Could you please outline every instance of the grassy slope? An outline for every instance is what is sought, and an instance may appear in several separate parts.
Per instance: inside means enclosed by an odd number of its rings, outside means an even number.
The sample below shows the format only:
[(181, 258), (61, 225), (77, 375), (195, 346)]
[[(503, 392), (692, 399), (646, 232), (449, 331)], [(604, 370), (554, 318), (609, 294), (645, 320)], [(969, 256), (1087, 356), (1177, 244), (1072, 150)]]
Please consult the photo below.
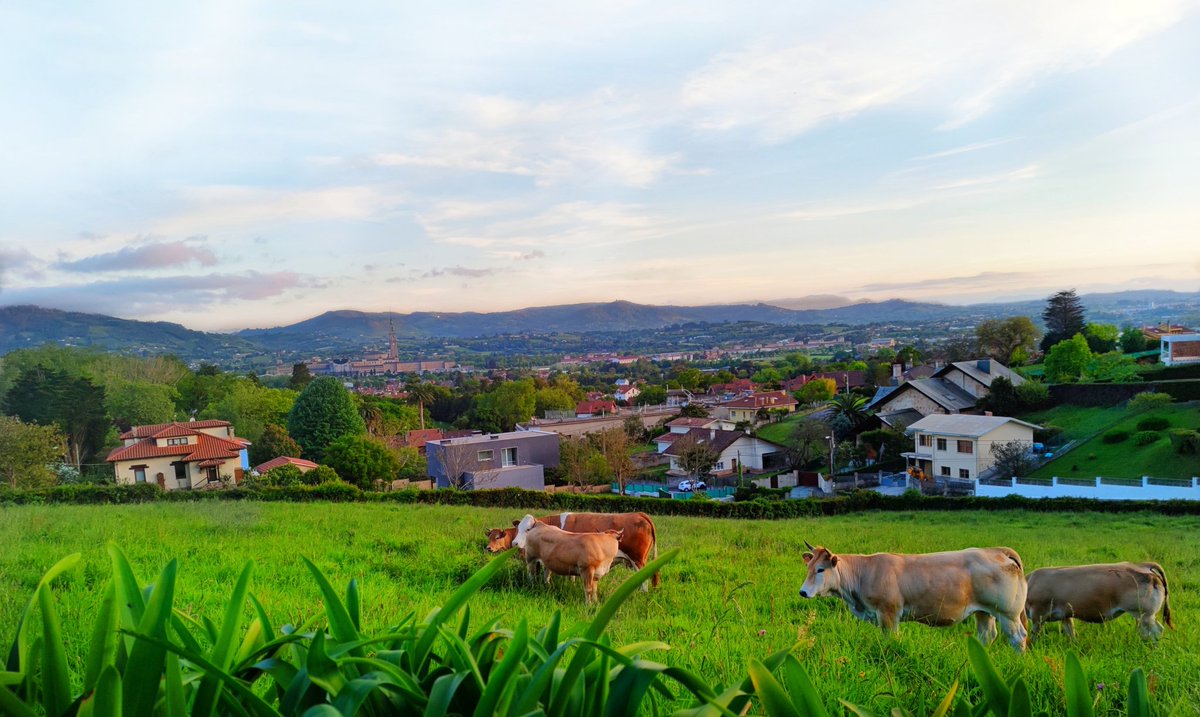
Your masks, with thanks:
[[(834, 599), (802, 600), (797, 593), (803, 577), (803, 539), (848, 552), (927, 551), (1004, 543), (1021, 551), (1027, 567), (1127, 559), (1161, 561), (1172, 581), (1172, 603), (1181, 629), (1167, 633), (1157, 650), (1141, 644), (1128, 617), (1107, 626), (1080, 625), (1078, 648), (1089, 681), (1110, 684), (1100, 697), (1102, 708), (1116, 703), (1130, 668), (1145, 666), (1164, 705), (1200, 704), (1200, 622), (1188, 617), (1200, 610), (1195, 566), (1200, 563), (1200, 519), (1149, 516), (989, 513), (878, 514), (778, 522), (660, 518), (657, 522), (661, 547), (684, 547), (682, 557), (666, 571), (659, 591), (636, 595), (618, 614), (612, 634), (617, 643), (662, 639), (675, 649), (658, 657), (726, 683), (745, 674), (746, 660), (800, 642), (799, 654), (838, 715), (837, 697), (884, 711), (901, 704), (915, 714), (929, 714), (951, 683), (962, 677), (969, 624), (943, 630), (905, 624), (898, 639), (885, 638), (872, 626), (856, 620)], [(275, 619), (296, 621), (319, 610), (318, 594), (297, 556), (310, 555), (339, 586), (356, 577), (362, 585), (364, 624), (380, 630), (412, 610), (423, 615), (487, 560), (482, 551), (483, 528), (508, 523), (519, 511), (435, 506), (250, 504), (217, 503), (107, 507), (0, 507), (0, 647), (10, 643), (17, 613), (42, 571), (67, 552), (83, 551), (83, 563), (58, 586), (63, 623), (73, 645), (74, 670), (109, 569), (102, 544), (113, 537), (125, 548), (144, 583), (173, 555), (181, 560), (180, 608), (216, 619), (243, 560), (257, 561), (254, 589)], [(525, 615), (538, 625), (561, 607), (568, 623), (587, 616), (578, 584), (559, 580), (550, 589), (527, 587), (516, 562), (471, 602), (476, 620), (502, 613), (509, 626)], [(990, 649), (1004, 675), (1025, 674), (1041, 707), (1061, 714), (1063, 706), (1049, 702), (1054, 670), (1061, 670), (1065, 640), (1053, 626), (1029, 656), (1020, 657), (998, 644)], [(600, 584), (603, 597), (629, 572), (620, 567)]]
[(817, 409), (806, 408), (789, 415), (783, 421), (765, 424), (756, 430), (756, 435), (760, 438), (786, 446), (792, 446), (792, 433), (798, 423), (807, 418)]
[(1147, 446), (1135, 446), (1131, 439), (1117, 444), (1104, 444), (1101, 437), (1107, 430), (1128, 430), (1131, 434), (1137, 431), (1136, 424), (1148, 415), (1168, 416), (1174, 428), (1200, 428), (1200, 410), (1195, 403), (1173, 405), (1166, 409), (1144, 414), (1133, 415), (1123, 407), (1101, 408), (1087, 408), (1064, 406), (1039, 414), (1031, 420), (1050, 423), (1064, 428), (1064, 433), (1073, 438), (1100, 433), (1063, 456), (1046, 464), (1032, 474), (1034, 478), (1067, 477), (1095, 477), (1134, 478), (1146, 475), (1163, 478), (1188, 478), (1200, 474), (1200, 460), (1195, 456), (1178, 455), (1173, 449), (1164, 431), (1160, 440)]

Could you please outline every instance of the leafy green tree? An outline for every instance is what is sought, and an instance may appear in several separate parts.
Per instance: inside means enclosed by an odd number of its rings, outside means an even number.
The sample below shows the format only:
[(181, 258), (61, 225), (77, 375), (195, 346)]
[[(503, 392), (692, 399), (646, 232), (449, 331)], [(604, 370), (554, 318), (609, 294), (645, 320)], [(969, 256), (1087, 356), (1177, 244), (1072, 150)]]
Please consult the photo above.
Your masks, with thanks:
[(1125, 353), (1135, 353), (1147, 350), (1147, 339), (1141, 329), (1137, 327), (1129, 326), (1122, 330), (1119, 341), (1121, 351)]
[(1009, 379), (1003, 376), (994, 378), (990, 387), (989, 392), (982, 402), (990, 411), (999, 416), (1013, 416), (1020, 412), (1020, 403), (1015, 387)]
[(609, 473), (618, 484), (621, 494), (625, 494), (625, 486), (628, 480), (637, 472), (631, 458), (629, 436), (623, 428), (612, 428), (590, 435), (589, 439), (594, 443), (603, 457)]
[(639, 406), (649, 405), (654, 406), (665, 404), (667, 397), (667, 389), (660, 386), (646, 386), (641, 391), (633, 400), (633, 404)]
[(804, 353), (798, 352), (794, 352), (786, 355), (785, 360), (788, 366), (790, 376), (796, 376), (807, 372), (812, 369), (813, 363), (811, 357)]
[(380, 431), (383, 421), (383, 411), (377, 403), (366, 400), (366, 397), (355, 394), (353, 396), (359, 416), (363, 419), (368, 434), (375, 436), (381, 435)]
[(304, 483), (304, 474), (298, 467), (290, 464), (286, 464), (270, 470), (262, 476), (260, 482), (266, 485), (284, 487), (299, 485)]
[(288, 386), (291, 390), (300, 391), (304, 390), (313, 379), (313, 377), (306, 363), (300, 362), (293, 364), (291, 377)]
[(538, 389), (535, 394), (535, 415), (544, 417), (548, 411), (566, 412), (575, 410), (576, 402), (568, 392), (562, 389), (547, 387), (549, 388)]
[(519, 423), (528, 421), (534, 414), (536, 406), (536, 391), (533, 381), (529, 379), (502, 382), (491, 391), (476, 397), (476, 411), (493, 411), (500, 431), (511, 431)]
[(371, 489), (377, 481), (390, 481), (395, 479), (400, 469), (400, 463), (396, 456), (381, 441), (362, 435), (345, 435), (328, 445), (325, 451), (323, 463), (334, 469), (343, 480), (364, 489)]
[(344, 436), (362, 436), (367, 429), (357, 411), (351, 395), (337, 379), (330, 377), (323, 377), (312, 380), (296, 399), (288, 417), (287, 426), (289, 435), (303, 448), (305, 458), (323, 463), (325, 450), (333, 442)]
[(1081, 333), (1077, 333), (1071, 338), (1060, 342), (1051, 347), (1044, 360), (1044, 369), (1046, 380), (1052, 383), (1076, 382), (1087, 368), (1092, 358), (1092, 354), (1084, 337)]
[(815, 404), (829, 401), (837, 394), (837, 385), (835, 380), (830, 378), (811, 379), (801, 387), (795, 394), (797, 400), (802, 404)]
[(700, 405), (696, 404), (690, 404), (680, 408), (677, 417), (692, 418), (703, 418), (708, 417), (707, 409)]
[(686, 435), (673, 443), (672, 449), (675, 454), (679, 467), (690, 477), (696, 478), (709, 472), (719, 459), (719, 454), (707, 443), (699, 441), (690, 435)]
[(293, 457), (298, 458), (302, 456), (302, 450), (299, 444), (288, 435), (286, 428), (280, 425), (272, 424), (267, 426), (259, 438), (250, 445), (248, 452), (249, 460), (252, 465), (259, 465), (277, 457)]
[(1140, 378), (1138, 369), (1133, 359), (1118, 352), (1113, 351), (1101, 354), (1093, 354), (1081, 376), (1081, 381), (1088, 382), (1136, 382)]
[(25, 423), (14, 417), (0, 415), (0, 484), (16, 489), (40, 488), (53, 486), (58, 480), (54, 465), (62, 461), (65, 450), (65, 437), (57, 426)]
[(305, 472), (301, 475), (301, 481), (306, 485), (318, 485), (342, 482), (340, 477), (334, 469), (326, 465), (320, 465), (316, 468)]
[(642, 418), (636, 415), (630, 415), (625, 418), (623, 422), (622, 427), (632, 442), (637, 443), (643, 443), (649, 438), (645, 424)]
[(1022, 411), (1033, 411), (1049, 407), (1052, 401), (1049, 389), (1045, 384), (1037, 381), (1028, 380), (1016, 387), (1016, 394)]
[(768, 386), (776, 386), (784, 379), (778, 370), (772, 367), (766, 367), (755, 372), (751, 377), (751, 381), (757, 384)]
[(27, 370), (20, 375), (9, 390), (5, 403), (9, 412), (26, 423), (54, 424), (65, 434), (67, 462), (76, 467), (95, 456), (104, 444), (110, 424), (104, 412), (105, 398), (104, 391), (87, 378), (69, 375), (64, 372), (39, 366)]
[(976, 327), (976, 334), (980, 349), (984, 353), (1009, 365), (1018, 365), (1024, 361), (1036, 347), (1040, 332), (1028, 316), (1018, 316), (1005, 319), (985, 320)]
[(560, 465), (563, 477), (569, 484), (581, 486), (594, 485), (607, 482), (611, 475), (609, 466), (601, 452), (588, 439), (563, 436), (560, 440)]
[(1085, 326), (1084, 335), (1091, 351), (1096, 354), (1108, 353), (1116, 349), (1120, 336), (1120, 331), (1115, 325), (1107, 324), (1090, 323)]
[(825, 454), (825, 447), (828, 442), (829, 428), (820, 422), (812, 419), (803, 419), (795, 425), (790, 435), (789, 446), (787, 455), (791, 468), (804, 470)]
[(1041, 349), (1046, 352), (1051, 347), (1085, 331), (1085, 313), (1082, 304), (1075, 291), (1071, 289), (1058, 292), (1048, 299), (1042, 315), (1047, 330), (1041, 341)]
[(110, 384), (106, 394), (106, 409), (115, 424), (122, 430), (127, 430), (133, 426), (166, 423), (176, 419), (176, 400), (179, 394), (173, 386), (140, 381), (138, 382), (121, 382), (114, 385)]
[(425, 458), (416, 447), (407, 446), (392, 450), (398, 461), (397, 479), (422, 480), (428, 476), (427, 463)]
[(226, 420), (234, 424), (237, 434), (253, 442), (257, 441), (269, 424), (281, 425), (286, 422), (289, 414), (297, 399), (297, 393), (288, 389), (271, 389), (254, 384), (236, 376), (221, 397), (210, 404), (199, 413), (200, 418)]
[(674, 364), (668, 375), (671, 379), (678, 382), (681, 388), (691, 390), (695, 390), (700, 387), (703, 378), (703, 374), (699, 369), (689, 366), (684, 363)]

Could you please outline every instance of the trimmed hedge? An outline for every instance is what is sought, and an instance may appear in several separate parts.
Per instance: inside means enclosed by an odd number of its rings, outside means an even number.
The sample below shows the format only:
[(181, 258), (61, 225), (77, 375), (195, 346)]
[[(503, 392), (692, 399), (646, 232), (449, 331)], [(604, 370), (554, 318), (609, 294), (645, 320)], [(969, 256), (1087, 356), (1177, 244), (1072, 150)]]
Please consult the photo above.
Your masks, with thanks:
[(1168, 394), (1176, 401), (1200, 400), (1200, 379), (1173, 379), (1171, 380), (1156, 380), (1139, 383), (1090, 383), (1056, 384), (1050, 386), (1050, 392), (1056, 404), (1064, 404), (1084, 406), (1110, 406), (1124, 403), (1138, 393), (1150, 391)]
[(831, 499), (775, 500), (758, 499), (744, 502), (684, 501), (611, 495), (552, 493), (514, 489), (470, 491), (425, 491), (365, 492), (347, 484), (327, 484), (257, 489), (236, 488), (206, 491), (164, 491), (153, 485), (121, 486), (62, 486), (47, 490), (14, 491), (0, 488), (0, 504), (115, 504), (236, 500), (283, 502), (357, 502), (458, 505), (531, 511), (614, 512), (644, 512), (649, 514), (748, 519), (780, 519), (843, 515), (869, 511), (1023, 510), (1037, 512), (1092, 512), (1125, 513), (1146, 511), (1168, 515), (1200, 515), (1200, 501), (1111, 501), (1077, 498), (1040, 499), (1011, 496), (1001, 498), (925, 496), (912, 490), (900, 496), (886, 496), (873, 491), (856, 491)]
[(1144, 446), (1149, 445), (1159, 440), (1162, 436), (1158, 431), (1150, 430), (1140, 431), (1133, 435), (1132, 441), (1135, 446)]
[(1131, 432), (1127, 430), (1120, 429), (1118, 430), (1111, 430), (1103, 434), (1102, 438), (1102, 442), (1106, 444), (1115, 444), (1120, 443), (1130, 438)]
[(1171, 424), (1168, 418), (1161, 416), (1150, 416), (1139, 421), (1136, 426), (1139, 431), (1160, 431), (1170, 427)]

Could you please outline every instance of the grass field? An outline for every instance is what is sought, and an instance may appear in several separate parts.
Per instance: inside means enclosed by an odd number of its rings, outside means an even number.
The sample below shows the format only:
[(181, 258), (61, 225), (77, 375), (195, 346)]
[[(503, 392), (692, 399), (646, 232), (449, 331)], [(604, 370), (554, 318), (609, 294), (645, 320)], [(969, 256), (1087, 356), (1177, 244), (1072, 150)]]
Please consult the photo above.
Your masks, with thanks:
[[(1183, 704), (1192, 715), (1200, 704), (1200, 580), (1200, 519), (1146, 515), (977, 513), (874, 514), (778, 522), (761, 522), (662, 517), (657, 520), (660, 547), (682, 547), (682, 556), (666, 569), (659, 590), (634, 596), (619, 612), (611, 633), (616, 644), (661, 639), (675, 648), (655, 658), (692, 669), (714, 681), (731, 682), (744, 676), (748, 659), (799, 643), (798, 654), (837, 715), (839, 697), (884, 712), (898, 705), (917, 715), (931, 713), (953, 681), (965, 678), (965, 646), (972, 623), (939, 630), (905, 623), (897, 639), (883, 637), (877, 628), (854, 619), (840, 602), (829, 598), (807, 601), (799, 597), (804, 538), (842, 552), (923, 551), (1006, 544), (1020, 551), (1029, 570), (1040, 566), (1124, 560), (1156, 560), (1165, 566), (1179, 630), (1166, 632), (1158, 648), (1142, 644), (1129, 617), (1106, 626), (1080, 625), (1076, 646), (1090, 682), (1108, 685), (1099, 695), (1100, 715), (1120, 701), (1129, 670), (1140, 665), (1150, 674), (1158, 703), (1168, 709)], [(123, 546), (143, 582), (149, 582), (172, 556), (181, 562), (177, 606), (190, 613), (215, 619), (244, 560), (257, 563), (253, 589), (278, 623), (299, 620), (320, 611), (318, 592), (298, 557), (309, 556), (340, 586), (355, 577), (362, 587), (364, 628), (380, 630), (412, 611), (422, 616), (489, 559), (482, 550), (484, 527), (507, 524), (519, 511), (438, 506), (315, 504), (198, 503), (125, 506), (0, 507), (0, 647), (10, 643), (18, 612), (44, 570), (60, 557), (79, 550), (84, 558), (56, 587), (63, 622), (77, 664), (109, 570), (103, 543), (111, 539)], [(527, 586), (516, 561), (470, 603), (475, 619), (502, 614), (508, 626), (525, 616), (538, 626), (559, 608), (568, 623), (588, 616), (579, 584), (558, 580), (551, 588)], [(1025, 675), (1041, 708), (1062, 714), (1060, 681), (1066, 640), (1053, 625), (1029, 654), (1020, 657), (999, 642), (988, 649), (1005, 676)], [(601, 598), (630, 572), (619, 567), (601, 585)]]
[(1095, 408), (1063, 406), (1031, 416), (1029, 420), (1042, 425), (1051, 424), (1063, 427), (1065, 436), (1072, 439), (1098, 434), (1061, 457), (1051, 461), (1030, 475), (1035, 478), (1066, 477), (1094, 477), (1135, 478), (1147, 475), (1162, 478), (1189, 478), (1200, 474), (1200, 462), (1195, 455), (1180, 455), (1173, 448), (1164, 430), (1158, 441), (1145, 446), (1136, 446), (1131, 439), (1115, 444), (1105, 444), (1101, 437), (1109, 430), (1125, 430), (1134, 433), (1138, 422), (1148, 416), (1164, 416), (1170, 420), (1172, 428), (1200, 428), (1200, 405), (1192, 402), (1175, 404), (1143, 414), (1133, 414), (1123, 407)]
[(783, 420), (762, 425), (755, 431), (758, 437), (786, 446), (791, 446), (793, 442), (792, 435), (796, 425), (808, 417), (819, 408), (802, 408), (801, 410), (789, 415)]

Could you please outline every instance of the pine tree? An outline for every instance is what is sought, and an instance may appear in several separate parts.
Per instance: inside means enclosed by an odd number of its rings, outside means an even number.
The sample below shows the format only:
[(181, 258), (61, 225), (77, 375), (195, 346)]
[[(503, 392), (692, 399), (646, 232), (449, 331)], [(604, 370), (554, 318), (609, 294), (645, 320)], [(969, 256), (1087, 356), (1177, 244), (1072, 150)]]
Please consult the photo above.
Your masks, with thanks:
[(1047, 351), (1053, 346), (1065, 340), (1071, 339), (1077, 333), (1083, 333), (1086, 324), (1083, 306), (1074, 289), (1059, 292), (1049, 298), (1042, 315), (1047, 330), (1040, 344), (1042, 350)]

